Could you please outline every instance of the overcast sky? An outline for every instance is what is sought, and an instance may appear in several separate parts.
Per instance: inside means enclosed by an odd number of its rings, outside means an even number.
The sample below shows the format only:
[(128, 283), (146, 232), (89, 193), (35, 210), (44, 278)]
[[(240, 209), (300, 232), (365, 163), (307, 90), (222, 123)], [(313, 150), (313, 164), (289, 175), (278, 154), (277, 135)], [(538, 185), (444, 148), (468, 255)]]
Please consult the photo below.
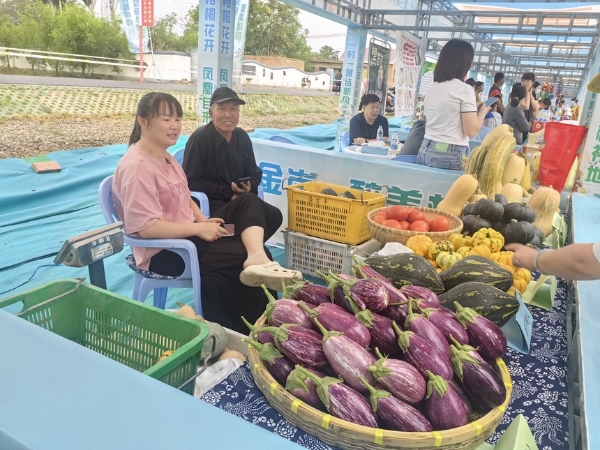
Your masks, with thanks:
[[(318, 51), (323, 45), (328, 45), (343, 53), (344, 49), (346, 31), (346, 27), (337, 23), (303, 11), (301, 9), (300, 19), (303, 27), (309, 30), (309, 35), (307, 41), (309, 45), (314, 51)], [(188, 11), (197, 4), (197, 0), (155, 0), (155, 17), (158, 19), (174, 12), (184, 18)]]

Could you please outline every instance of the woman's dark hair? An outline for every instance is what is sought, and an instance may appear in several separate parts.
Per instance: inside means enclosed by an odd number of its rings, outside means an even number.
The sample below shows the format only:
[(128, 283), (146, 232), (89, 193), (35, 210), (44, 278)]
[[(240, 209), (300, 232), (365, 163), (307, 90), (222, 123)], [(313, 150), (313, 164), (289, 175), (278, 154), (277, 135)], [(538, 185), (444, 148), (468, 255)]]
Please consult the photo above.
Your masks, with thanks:
[(138, 122), (138, 117), (141, 117), (149, 121), (154, 117), (163, 113), (166, 112), (172, 116), (183, 117), (183, 112), (182, 107), (178, 100), (170, 94), (156, 92), (152, 92), (143, 96), (139, 102), (137, 107), (134, 127), (129, 140), (129, 146), (139, 141), (141, 137), (141, 127)]
[(540, 86), (542, 84), (538, 81), (535, 81), (532, 86), (534, 89)]
[(526, 72), (528, 73), (524, 73), (521, 79), (522, 81), (529, 80), (535, 82), (535, 75), (531, 72)]
[(363, 107), (371, 103), (380, 103), (381, 101), (377, 94), (365, 94), (361, 99), (359, 106), (359, 111), (363, 109)]
[(477, 84), (476, 83), (474, 79), (473, 78), (469, 78), (464, 82), (467, 84), (473, 87)]
[(510, 101), (511, 106), (515, 107), (519, 105), (520, 101), (526, 97), (527, 93), (526, 87), (521, 85), (515, 85), (509, 95)]
[(474, 56), (474, 50), (472, 46), (469, 42), (459, 39), (450, 39), (444, 46), (440, 52), (434, 73), (434, 82), (442, 82), (451, 80), (455, 78), (460, 80), (464, 80), (470, 69)]

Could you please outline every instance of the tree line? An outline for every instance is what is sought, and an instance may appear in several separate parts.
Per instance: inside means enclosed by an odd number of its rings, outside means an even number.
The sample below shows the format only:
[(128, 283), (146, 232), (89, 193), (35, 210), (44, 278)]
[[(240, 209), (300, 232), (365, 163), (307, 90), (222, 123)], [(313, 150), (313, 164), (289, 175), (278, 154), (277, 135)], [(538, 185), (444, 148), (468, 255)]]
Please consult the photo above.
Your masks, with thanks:
[[(0, 0), (0, 46), (54, 52), (133, 60), (120, 19), (116, 17), (107, 19), (96, 16), (93, 12), (97, 0)], [(328, 46), (322, 47), (319, 52), (313, 53), (307, 43), (308, 30), (303, 29), (299, 19), (299, 10), (277, 0), (250, 0), (250, 4), (246, 37), (245, 54), (288, 57), (307, 61), (311, 59), (337, 59), (340, 53)], [(159, 19), (150, 30), (153, 50), (188, 52), (197, 48), (198, 36), (198, 5), (189, 10), (185, 18), (181, 19), (174, 13)], [(27, 58), (33, 70), (46, 70), (50, 68), (58, 74), (63, 70), (78, 71), (83, 75), (93, 72), (93, 65), (82, 62), (35, 58)], [(10, 57), (4, 55), (0, 60), (0, 65), (10, 69)], [(119, 68), (115, 66), (112, 70), (119, 72)]]

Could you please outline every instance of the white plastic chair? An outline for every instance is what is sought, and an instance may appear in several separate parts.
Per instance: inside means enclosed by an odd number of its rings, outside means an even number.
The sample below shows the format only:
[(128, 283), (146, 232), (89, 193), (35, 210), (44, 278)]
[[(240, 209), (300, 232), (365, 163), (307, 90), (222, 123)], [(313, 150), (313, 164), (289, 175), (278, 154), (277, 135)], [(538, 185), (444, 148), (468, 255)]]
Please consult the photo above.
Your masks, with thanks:
[[(132, 298), (143, 303), (150, 291), (154, 291), (154, 306), (163, 309), (165, 308), (168, 287), (177, 288), (193, 288), (195, 309), (199, 315), (203, 315), (201, 296), (201, 282), (200, 269), (196, 247), (191, 241), (184, 239), (145, 239), (130, 236), (124, 233), (124, 242), (131, 246), (167, 249), (179, 255), (183, 258), (185, 266), (184, 272), (178, 277), (168, 277), (134, 268), (134, 286)], [(109, 224), (121, 221), (114, 207), (112, 195), (112, 174), (101, 182), (98, 195), (100, 207), (105, 220)], [(197, 198), (202, 197), (199, 203), (208, 205), (208, 199), (204, 193), (193, 193)], [(208, 211), (202, 210), (204, 214), (208, 216)]]

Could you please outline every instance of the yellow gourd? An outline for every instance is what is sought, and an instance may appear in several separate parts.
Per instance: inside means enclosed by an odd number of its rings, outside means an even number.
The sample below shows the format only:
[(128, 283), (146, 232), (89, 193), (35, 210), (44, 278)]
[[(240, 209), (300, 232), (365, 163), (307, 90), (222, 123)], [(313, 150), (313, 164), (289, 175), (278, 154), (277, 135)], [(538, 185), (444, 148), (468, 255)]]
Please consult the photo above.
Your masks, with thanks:
[(476, 191), (478, 183), (476, 178), (469, 174), (463, 174), (451, 186), (443, 200), (438, 204), (437, 209), (459, 216), (461, 215), (463, 207), (469, 199)]
[(487, 198), (478, 188), (473, 195), (469, 198), (468, 203), (474, 203), (481, 199), (487, 199)]
[(514, 276), (515, 270), (513, 269), (515, 268), (510, 265), (503, 264), (501, 263), (497, 263), (500, 267), (508, 271)]
[[(439, 241), (434, 243), (430, 246), (428, 258), (433, 259), (437, 259), (438, 254), (441, 252), (447, 252), (454, 251), (454, 246), (448, 241)], [(439, 266), (439, 261), (438, 264)]]
[(427, 257), (429, 253), (429, 249), (433, 242), (429, 236), (423, 235), (417, 235), (410, 237), (405, 245), (413, 251), (414, 253), (424, 257)]
[(512, 203), (514, 202), (518, 203), (522, 203), (523, 195), (523, 189), (520, 185), (515, 182), (509, 182), (502, 187), (500, 194), (504, 195), (508, 203)]
[(459, 261), (462, 257), (459, 253), (452, 251), (442, 251), (437, 255), (436, 260), (437, 264), (441, 269), (445, 270), (449, 268), (454, 264)]
[(491, 255), (491, 253), (490, 248), (484, 245), (479, 245), (474, 247), (473, 247), (468, 254), (471, 255), (476, 255), (484, 257), (490, 259)]
[(531, 166), (528, 161), (526, 157), (525, 160), (525, 167), (523, 175), (523, 177), (521, 180), (520, 184), (522, 188), (525, 192), (528, 192), (531, 188)]
[(177, 304), (179, 308), (176, 312), (176, 314), (182, 317), (190, 318), (191, 319), (196, 319), (197, 314), (193, 307), (184, 304), (179, 302), (177, 302)]
[(519, 268), (515, 270), (515, 277), (522, 279), (526, 282), (527, 286), (531, 281), (532, 279), (532, 275), (531, 273), (528, 269), (524, 268)]
[(551, 187), (541, 186), (531, 196), (527, 205), (535, 211), (535, 220), (532, 224), (541, 230), (545, 237), (549, 236), (552, 232), (554, 215), (560, 205), (560, 194)]
[(512, 266), (512, 259), (514, 255), (514, 252), (510, 251), (503, 251), (501, 252), (492, 252), (490, 258), (492, 261), (503, 264), (507, 265)]
[(507, 133), (493, 145), (487, 153), (481, 174), (478, 178), (479, 182), (479, 187), (483, 194), (491, 198), (494, 194), (499, 193), (502, 188), (502, 172), (508, 158), (516, 146), (516, 142), (512, 133)]
[(491, 252), (496, 252), (500, 250), (504, 245), (504, 238), (501, 233), (496, 231), (491, 228), (482, 228), (473, 234), (473, 246), (483, 245), (489, 248)]
[(514, 288), (520, 292), (522, 295), (527, 289), (528, 283), (524, 280), (520, 278), (514, 277), (513, 278), (513, 283), (512, 288)]
[(468, 246), (466, 247), (471, 247), (472, 241), (472, 237), (468, 236), (463, 236), (462, 234), (456, 233), (451, 235), (448, 239), (455, 249), (459, 249), (461, 247)]
[(468, 256), (470, 252), (473, 249), (469, 246), (462, 246), (464, 247), (459, 247), (456, 251), (456, 253), (460, 254), (463, 257)]
[(502, 176), (502, 184), (503, 186), (509, 183), (515, 183), (520, 184), (525, 170), (526, 162), (526, 158), (520, 153), (512, 153), (508, 158), (503, 171)]
[(433, 267), (437, 269), (438, 267), (439, 269), (439, 267), (435, 259), (426, 259), (430, 262), (428, 263), (431, 263)]

